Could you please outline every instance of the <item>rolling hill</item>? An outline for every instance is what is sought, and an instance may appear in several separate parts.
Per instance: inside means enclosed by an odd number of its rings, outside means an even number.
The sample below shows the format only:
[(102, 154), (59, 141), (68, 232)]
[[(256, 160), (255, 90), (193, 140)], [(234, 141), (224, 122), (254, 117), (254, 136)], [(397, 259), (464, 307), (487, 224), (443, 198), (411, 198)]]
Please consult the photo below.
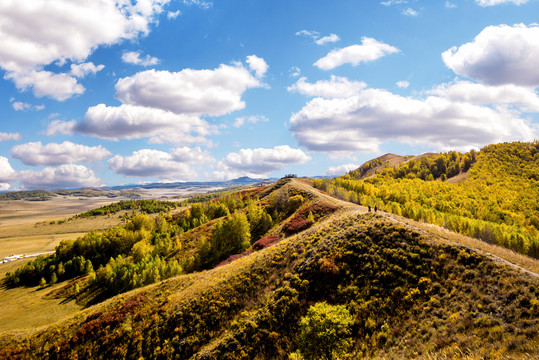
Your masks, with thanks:
[(454, 151), (437, 155), (425, 156), (381, 169), (376, 175), (366, 178), (359, 176), (365, 169), (378, 167), (379, 159), (367, 163), (357, 170), (336, 179), (315, 181), (315, 186), (328, 192), (342, 199), (360, 204), (375, 206), (395, 214), (445, 227), (450, 230), (494, 244), (506, 247), (512, 250), (535, 258), (539, 258), (539, 153), (539, 141), (528, 143), (505, 143), (486, 146), (478, 152), (474, 151), (462, 154)]
[[(366, 207), (338, 199), (312, 186), (312, 181), (286, 177), (270, 185), (251, 188), (193, 205), (172, 216), (164, 214), (154, 217), (133, 214), (122, 226), (61, 243), (52, 257), (39, 259), (19, 272), (13, 271), (4, 281), (5, 286), (38, 288), (49, 297), (79, 304), (83, 309), (71, 317), (38, 329), (13, 330), (0, 334), (0, 358), (198, 359), (309, 359), (366, 358), (387, 359), (498, 358), (531, 359), (539, 356), (539, 292), (538, 261), (527, 257), (518, 264), (504, 253), (476, 246), (478, 241), (428, 224), (385, 212), (369, 213)], [(60, 286), (50, 286), (53, 275)]]

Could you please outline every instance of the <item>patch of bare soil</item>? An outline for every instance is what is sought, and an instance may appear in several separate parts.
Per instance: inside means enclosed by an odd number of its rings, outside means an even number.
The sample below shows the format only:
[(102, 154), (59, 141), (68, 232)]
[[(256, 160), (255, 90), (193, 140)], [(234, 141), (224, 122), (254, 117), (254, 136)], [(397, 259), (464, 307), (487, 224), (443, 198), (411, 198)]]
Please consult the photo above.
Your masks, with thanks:
[(446, 182), (451, 183), (460, 183), (465, 181), (468, 177), (468, 172), (464, 172), (457, 175), (446, 180)]

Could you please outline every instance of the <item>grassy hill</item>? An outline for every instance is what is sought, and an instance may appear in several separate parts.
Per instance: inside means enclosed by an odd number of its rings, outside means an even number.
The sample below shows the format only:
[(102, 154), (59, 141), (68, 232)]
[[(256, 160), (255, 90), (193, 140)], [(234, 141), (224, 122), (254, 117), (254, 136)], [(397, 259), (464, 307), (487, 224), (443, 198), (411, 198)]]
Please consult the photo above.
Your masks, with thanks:
[(452, 152), (412, 159), (402, 164), (383, 168), (375, 176), (366, 178), (359, 176), (363, 173), (362, 168), (368, 168), (380, 161), (370, 162), (344, 176), (331, 180), (317, 180), (315, 185), (331, 194), (343, 199), (360, 204), (374, 206), (399, 215), (445, 227), (453, 231), (480, 239), (486, 242), (506, 247), (517, 252), (539, 258), (539, 153), (539, 141), (530, 143), (507, 143), (487, 146), (478, 152), (474, 151), (464, 154)]
[[(175, 215), (152, 218), (137, 215), (118, 228), (90, 235), (61, 245), (54, 256), (37, 261), (15, 285), (13, 271), (5, 286), (37, 286), (32, 282), (42, 276), (49, 284), (53, 273), (60, 284), (39, 286), (48, 298), (80, 303), (86, 308), (69, 319), (27, 333), (5, 332), (0, 335), (0, 358), (19, 358), (198, 359), (405, 358), (533, 358), (539, 355), (539, 284), (537, 273), (524, 272), (499, 260), (446, 240), (435, 232), (406, 224), (399, 216), (367, 213), (366, 208), (334, 199), (311, 187), (309, 182), (299, 179), (283, 179), (269, 186), (242, 191), (207, 202), (194, 204), (189, 209)], [(333, 329), (340, 335), (335, 339), (312, 325), (323, 320), (323, 329)], [(60, 262), (64, 273), (57, 274)]]

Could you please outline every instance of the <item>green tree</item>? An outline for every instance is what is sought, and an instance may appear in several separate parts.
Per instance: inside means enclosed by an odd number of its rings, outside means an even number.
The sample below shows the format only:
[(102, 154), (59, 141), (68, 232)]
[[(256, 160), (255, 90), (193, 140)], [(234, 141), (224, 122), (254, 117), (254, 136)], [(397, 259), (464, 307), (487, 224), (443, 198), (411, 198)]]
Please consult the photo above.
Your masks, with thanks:
[(133, 245), (132, 250), (131, 248), (131, 253), (133, 257), (133, 260), (135, 263), (143, 261), (152, 255), (154, 248), (149, 242), (145, 240), (141, 240)]
[(85, 267), (84, 272), (86, 274), (88, 274), (94, 270), (93, 268), (93, 264), (92, 264), (91, 260), (87, 259), (85, 263)]
[(214, 219), (222, 217), (227, 216), (230, 214), (228, 207), (224, 204), (222, 203), (218, 203), (218, 204), (211, 208), (211, 218)]
[(193, 204), (191, 208), (191, 216), (193, 219), (195, 218), (199, 219), (203, 217), (204, 215), (204, 210), (202, 206), (202, 204), (196, 203), (197, 204)]
[(224, 221), (219, 220), (213, 228), (211, 240), (211, 250), (216, 258), (220, 259), (232, 254), (240, 253), (247, 249), (250, 245), (250, 226), (246, 215), (243, 213), (235, 212), (228, 220)]
[(56, 270), (58, 277), (62, 278), (62, 277), (65, 273), (64, 263), (60, 262), (59, 263)]
[(338, 359), (342, 358), (347, 352), (352, 344), (351, 333), (351, 327), (353, 323), (353, 318), (347, 309), (344, 305), (330, 305), (325, 302), (321, 302), (314, 305), (309, 308), (306, 316), (301, 318), (299, 324), (300, 329), (299, 344), (299, 351), (306, 360), (325, 359), (325, 360)]
[(271, 216), (262, 208), (258, 206), (253, 203), (248, 208), (248, 219), (250, 226), (251, 239), (253, 242), (259, 239), (263, 235), (272, 227), (273, 223)]
[(290, 197), (288, 202), (290, 210), (290, 212), (292, 212), (296, 210), (303, 204), (304, 200), (304, 198), (300, 195), (295, 195), (291, 197)]

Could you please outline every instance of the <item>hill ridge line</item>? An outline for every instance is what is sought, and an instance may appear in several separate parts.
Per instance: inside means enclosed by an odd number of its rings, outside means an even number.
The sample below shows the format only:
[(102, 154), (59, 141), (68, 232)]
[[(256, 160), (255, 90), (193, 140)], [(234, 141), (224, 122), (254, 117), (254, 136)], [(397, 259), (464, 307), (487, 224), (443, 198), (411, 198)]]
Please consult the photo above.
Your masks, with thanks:
[[(403, 225), (424, 235), (428, 233), (432, 236), (446, 242), (451, 245), (465, 248), (479, 254), (484, 255), (497, 262), (502, 263), (527, 274), (535, 277), (539, 277), (539, 273), (510, 261), (503, 257), (495, 254), (487, 250), (465, 244), (461, 242), (453, 240), (441, 233), (449, 234), (455, 237), (466, 239), (467, 241), (480, 244), (486, 247), (496, 246), (464, 235), (462, 235), (439, 226), (431, 224), (419, 222), (380, 210), (375, 213), (380, 215), (396, 223)], [(299, 180), (294, 179), (294, 184), (304, 190), (309, 191), (315, 194), (320, 198), (330, 202), (336, 205), (340, 205), (341, 210), (334, 214), (331, 218), (354, 214), (363, 214), (368, 213), (367, 207), (335, 198)], [(517, 254), (508, 249), (496, 245), (498, 251), (510, 251), (516, 256), (526, 257), (523, 255)], [(435, 233), (429, 229), (438, 229), (439, 233)], [(527, 259), (533, 260), (527, 256)]]

